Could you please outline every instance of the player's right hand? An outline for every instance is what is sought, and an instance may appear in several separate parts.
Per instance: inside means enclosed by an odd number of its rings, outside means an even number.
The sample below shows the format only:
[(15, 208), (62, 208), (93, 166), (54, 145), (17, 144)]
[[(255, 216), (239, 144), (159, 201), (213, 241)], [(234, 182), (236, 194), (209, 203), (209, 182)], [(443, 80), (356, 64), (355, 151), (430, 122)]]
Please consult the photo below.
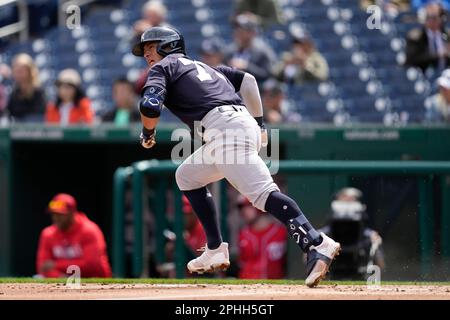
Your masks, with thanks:
[(144, 148), (149, 149), (153, 147), (156, 143), (155, 134), (156, 136), (156, 129), (150, 130), (143, 128), (143, 129), (140, 135), (140, 143)]

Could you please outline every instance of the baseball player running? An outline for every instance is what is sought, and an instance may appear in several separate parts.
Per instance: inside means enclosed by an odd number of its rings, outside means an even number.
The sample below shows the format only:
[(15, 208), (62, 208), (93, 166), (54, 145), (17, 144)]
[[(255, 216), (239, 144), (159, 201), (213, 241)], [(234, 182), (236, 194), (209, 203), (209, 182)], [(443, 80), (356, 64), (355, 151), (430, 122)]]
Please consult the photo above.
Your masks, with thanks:
[[(263, 111), (256, 79), (250, 74), (224, 66), (214, 68), (189, 58), (186, 54), (184, 39), (180, 32), (170, 27), (152, 27), (144, 32), (140, 41), (131, 49), (134, 55), (144, 57), (150, 68), (146, 82), (143, 88), (139, 105), (143, 127), (140, 137), (141, 146), (149, 149), (155, 145), (156, 129), (163, 105), (184, 122), (193, 130), (198, 121), (205, 132), (203, 139), (205, 143), (184, 161), (176, 170), (176, 181), (179, 188), (189, 200), (204, 228), (207, 238), (206, 250), (199, 257), (190, 261), (187, 265), (189, 272), (198, 274), (220, 270), (226, 270), (230, 264), (229, 260), (228, 243), (222, 241), (222, 237), (219, 230), (218, 217), (212, 197), (206, 186), (211, 183), (225, 178), (257, 208), (273, 215), (286, 226), (290, 235), (307, 256), (307, 276), (305, 284), (310, 287), (316, 286), (325, 276), (333, 259), (337, 256), (341, 245), (324, 234), (316, 231), (304, 215), (294, 200), (282, 193), (273, 180), (267, 167), (258, 154), (261, 146), (267, 142), (267, 135), (262, 121)], [(230, 140), (225, 137), (226, 133), (231, 130), (246, 133), (236, 135)], [(237, 156), (237, 161), (223, 161), (231, 153)], [(197, 161), (206, 153), (209, 161)]]

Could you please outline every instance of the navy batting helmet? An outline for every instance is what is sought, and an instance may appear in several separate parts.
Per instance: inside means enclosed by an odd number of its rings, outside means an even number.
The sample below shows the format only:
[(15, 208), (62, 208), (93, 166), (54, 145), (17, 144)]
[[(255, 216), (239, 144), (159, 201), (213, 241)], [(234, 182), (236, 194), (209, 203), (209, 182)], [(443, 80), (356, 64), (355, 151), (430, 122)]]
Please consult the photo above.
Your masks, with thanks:
[(145, 43), (152, 42), (158, 42), (157, 53), (164, 57), (170, 54), (177, 53), (181, 53), (186, 54), (185, 50), (185, 46), (184, 39), (180, 32), (175, 29), (171, 27), (163, 26), (158, 26), (156, 27), (152, 27), (148, 29), (142, 34), (140, 42), (134, 45), (132, 52), (135, 56), (143, 56), (144, 52), (143, 48)]

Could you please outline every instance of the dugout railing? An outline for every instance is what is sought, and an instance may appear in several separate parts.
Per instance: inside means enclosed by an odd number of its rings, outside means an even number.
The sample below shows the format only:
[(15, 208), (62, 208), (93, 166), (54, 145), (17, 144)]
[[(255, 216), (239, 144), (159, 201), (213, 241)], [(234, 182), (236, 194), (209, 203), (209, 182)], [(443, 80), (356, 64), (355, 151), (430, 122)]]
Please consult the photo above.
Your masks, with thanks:
[(0, 8), (14, 4), (17, 6), (18, 14), (18, 21), (4, 26), (0, 27), (0, 39), (5, 38), (14, 34), (19, 33), (19, 38), (21, 42), (27, 41), (29, 37), (29, 21), (28, 23), (29, 18), (29, 14), (28, 10), (27, 1), (23, 0), (5, 0), (0, 2)]
[[(133, 277), (145, 277), (145, 243), (143, 215), (145, 205), (151, 205), (151, 210), (154, 215), (155, 227), (155, 259), (161, 263), (164, 259), (164, 231), (167, 227), (168, 221), (166, 215), (167, 191), (172, 190), (174, 206), (174, 212), (173, 230), (176, 235), (175, 254), (176, 278), (183, 278), (185, 273), (183, 242), (183, 215), (181, 205), (181, 193), (174, 182), (174, 175), (177, 165), (169, 160), (160, 161), (155, 160), (137, 162), (128, 167), (121, 167), (117, 169), (114, 176), (113, 221), (113, 246), (112, 257), (114, 276), (119, 277), (125, 276), (125, 235), (124, 231), (126, 206), (125, 199), (126, 191), (130, 189), (132, 194), (133, 234), (133, 244), (131, 256), (131, 272)], [(450, 161), (381, 161), (301, 160), (281, 160), (279, 164), (279, 173), (291, 175), (328, 175), (361, 176), (381, 175), (414, 177), (418, 182), (418, 188), (419, 202), (418, 211), (419, 239), (421, 272), (424, 276), (431, 271), (433, 258), (436, 250), (444, 257), (450, 257), (450, 191), (447, 185), (446, 180), (450, 174)], [(227, 229), (226, 218), (228, 211), (228, 204), (226, 191), (227, 185), (223, 180), (220, 184), (220, 205), (219, 203), (222, 230), (227, 238)], [(436, 225), (435, 208), (440, 205), (440, 248), (436, 248), (434, 241), (436, 232)], [(439, 205), (433, 201), (433, 178), (439, 178), (441, 196)], [(146, 191), (149, 186), (150, 180), (153, 191), (150, 196)]]

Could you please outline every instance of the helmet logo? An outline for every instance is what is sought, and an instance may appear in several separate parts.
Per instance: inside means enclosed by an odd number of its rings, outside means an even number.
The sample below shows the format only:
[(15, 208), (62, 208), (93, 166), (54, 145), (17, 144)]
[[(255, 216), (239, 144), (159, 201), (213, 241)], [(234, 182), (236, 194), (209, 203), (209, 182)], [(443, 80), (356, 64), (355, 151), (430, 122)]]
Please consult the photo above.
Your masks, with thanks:
[(170, 43), (170, 47), (173, 49), (177, 46), (178, 42), (176, 41)]

